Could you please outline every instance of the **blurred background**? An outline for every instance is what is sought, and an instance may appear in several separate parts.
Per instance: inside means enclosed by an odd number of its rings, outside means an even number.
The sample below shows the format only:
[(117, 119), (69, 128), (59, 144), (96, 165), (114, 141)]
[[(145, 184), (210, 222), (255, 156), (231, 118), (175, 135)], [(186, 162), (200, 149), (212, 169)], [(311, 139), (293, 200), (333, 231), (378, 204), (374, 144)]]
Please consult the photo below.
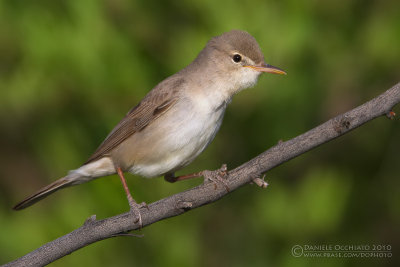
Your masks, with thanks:
[[(223, 162), (231, 169), (247, 161), (282, 140), (288, 140), (339, 114), (359, 105), (385, 91), (398, 82), (400, 77), (400, 2), (396, 0), (378, 1), (367, 0), (287, 1), (210, 1), (130, 1), (126, 0), (86, 1), (28, 1), (0, 0), (0, 264), (8, 262), (82, 225), (85, 219), (94, 214), (100, 219), (128, 211), (128, 204), (118, 177), (112, 176), (60, 191), (26, 210), (15, 212), (10, 208), (29, 194), (80, 166), (86, 160), (129, 109), (160, 81), (183, 68), (192, 61), (210, 38), (232, 29), (246, 30), (257, 39), (265, 55), (266, 61), (287, 71), (288, 76), (264, 75), (255, 87), (237, 95), (228, 109), (221, 130), (207, 150), (189, 166), (177, 174), (219, 168)], [(400, 179), (400, 121), (381, 117), (358, 129), (276, 168), (267, 173), (268, 189), (262, 190), (254, 185), (245, 186), (215, 203), (174, 218), (159, 222), (142, 230), (143, 238), (118, 237), (93, 244), (55, 262), (52, 266), (332, 266), (394, 266), (399, 264), (400, 250)], [(291, 252), (293, 245), (391, 245), (392, 258), (294, 258)], [(170, 184), (161, 178), (149, 179), (126, 175), (135, 200), (149, 203), (201, 184), (203, 179)], [(393, 109), (400, 114), (400, 107)]]

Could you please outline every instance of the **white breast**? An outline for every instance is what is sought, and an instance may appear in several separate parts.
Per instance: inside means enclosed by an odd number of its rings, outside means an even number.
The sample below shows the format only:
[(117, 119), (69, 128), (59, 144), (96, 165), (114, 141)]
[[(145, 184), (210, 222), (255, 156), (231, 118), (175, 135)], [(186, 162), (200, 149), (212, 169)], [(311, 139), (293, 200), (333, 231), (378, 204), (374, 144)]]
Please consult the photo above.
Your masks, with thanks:
[[(137, 162), (131, 167), (130, 172), (136, 174), (147, 177), (151, 177), (158, 176), (173, 172), (182, 168), (192, 162), (207, 146), (214, 138), (222, 122), (223, 116), (226, 106), (227, 105), (223, 102), (218, 109), (214, 106), (214, 103), (210, 102), (205, 95), (191, 95), (191, 98), (185, 97), (179, 100), (178, 103), (161, 118), (157, 122), (159, 123), (157, 127), (162, 127), (164, 130), (161, 136), (156, 140), (154, 140), (154, 153), (145, 161)], [(145, 129), (152, 132), (152, 125)]]

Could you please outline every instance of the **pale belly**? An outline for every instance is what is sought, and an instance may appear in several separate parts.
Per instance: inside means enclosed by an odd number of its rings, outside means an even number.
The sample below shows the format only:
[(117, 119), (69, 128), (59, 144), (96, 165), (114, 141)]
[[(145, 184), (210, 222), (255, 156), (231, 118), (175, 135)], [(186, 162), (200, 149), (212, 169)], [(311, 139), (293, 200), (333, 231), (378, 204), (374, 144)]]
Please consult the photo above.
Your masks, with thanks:
[(130, 160), (124, 163), (126, 171), (146, 177), (153, 177), (175, 172), (192, 162), (209, 144), (215, 136), (222, 122), (225, 109), (225, 105), (217, 110), (209, 110), (199, 109), (195, 111), (186, 109), (186, 112), (171, 112), (167, 116), (160, 118), (143, 131), (138, 134), (134, 134), (135, 137), (128, 141), (133, 144), (124, 147), (130, 147), (131, 151), (122, 150), (118, 152), (125, 154), (126, 158), (130, 158)]

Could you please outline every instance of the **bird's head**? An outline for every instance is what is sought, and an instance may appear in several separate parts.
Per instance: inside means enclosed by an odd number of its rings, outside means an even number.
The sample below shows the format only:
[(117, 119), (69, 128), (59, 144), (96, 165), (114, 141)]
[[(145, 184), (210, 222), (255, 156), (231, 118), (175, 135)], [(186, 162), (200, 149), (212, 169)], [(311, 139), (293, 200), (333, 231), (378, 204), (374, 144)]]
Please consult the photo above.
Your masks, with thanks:
[(255, 38), (246, 32), (238, 30), (233, 30), (211, 39), (200, 53), (195, 64), (202, 69), (206, 70), (206, 77), (227, 85), (231, 85), (232, 94), (236, 93), (241, 90), (253, 86), (257, 81), (259, 75), (263, 73), (286, 74), (286, 72), (279, 68), (265, 63), (263, 54)]

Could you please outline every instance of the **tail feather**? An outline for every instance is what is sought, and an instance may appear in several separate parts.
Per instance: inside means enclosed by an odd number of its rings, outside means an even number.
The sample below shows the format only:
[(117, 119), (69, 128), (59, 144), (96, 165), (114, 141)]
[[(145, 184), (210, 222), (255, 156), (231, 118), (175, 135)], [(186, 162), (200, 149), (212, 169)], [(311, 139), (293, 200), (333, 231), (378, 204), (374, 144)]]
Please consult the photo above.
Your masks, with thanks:
[(12, 208), (15, 210), (20, 210), (30, 206), (42, 199), (62, 188), (67, 187), (73, 185), (76, 180), (71, 177), (67, 176), (62, 178), (61, 178), (50, 184), (44, 187), (38, 191), (17, 204)]
[(116, 173), (113, 161), (109, 157), (105, 157), (98, 160), (82, 166), (75, 170), (71, 170), (67, 176), (63, 177), (48, 185), (38, 191), (25, 199), (13, 207), (14, 210), (20, 210), (30, 206), (42, 199), (62, 188), (74, 185), (85, 183), (94, 179), (100, 177)]

